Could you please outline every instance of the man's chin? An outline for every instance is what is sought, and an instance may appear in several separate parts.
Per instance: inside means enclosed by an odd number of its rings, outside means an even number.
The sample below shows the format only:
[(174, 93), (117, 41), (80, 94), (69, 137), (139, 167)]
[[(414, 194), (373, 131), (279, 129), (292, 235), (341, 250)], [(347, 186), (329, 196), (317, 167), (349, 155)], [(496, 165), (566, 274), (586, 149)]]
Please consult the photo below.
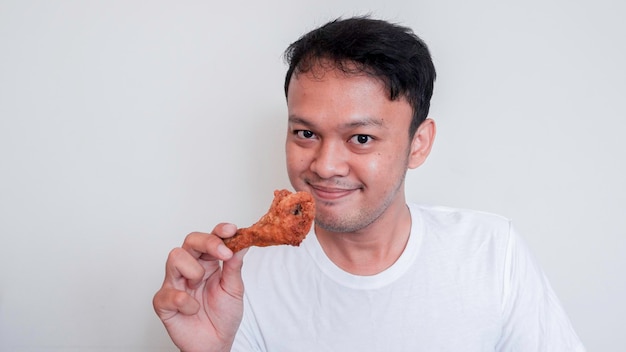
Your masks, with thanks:
[(363, 221), (359, 221), (348, 216), (340, 216), (336, 213), (331, 215), (327, 214), (320, 214), (319, 211), (315, 219), (315, 226), (329, 232), (344, 233), (355, 232), (365, 227)]

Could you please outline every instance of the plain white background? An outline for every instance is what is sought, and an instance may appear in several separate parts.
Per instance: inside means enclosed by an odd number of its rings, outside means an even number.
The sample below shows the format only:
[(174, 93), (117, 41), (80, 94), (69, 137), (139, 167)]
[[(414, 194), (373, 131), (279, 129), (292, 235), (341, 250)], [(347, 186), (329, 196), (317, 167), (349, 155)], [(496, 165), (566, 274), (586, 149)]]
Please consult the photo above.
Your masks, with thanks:
[(151, 308), (151, 298), (161, 283), (166, 255), (192, 230), (208, 231), (220, 220), (248, 226), (264, 213), (276, 188), (288, 188), (283, 155), (286, 111), (282, 87), (285, 68), (281, 51), (303, 33), (335, 17), (367, 13), (412, 27), (430, 46), (438, 73), (431, 113), (440, 130), (430, 161), (406, 176), (409, 200), (483, 210), (509, 216), (533, 249), (589, 351), (622, 351), (625, 345), (626, 181), (624, 130), (626, 126), (626, 28), (624, 3), (616, 0), (532, 0), (521, 2), (441, 0), (251, 1), (36, 1), (0, 0), (0, 351), (175, 351)]

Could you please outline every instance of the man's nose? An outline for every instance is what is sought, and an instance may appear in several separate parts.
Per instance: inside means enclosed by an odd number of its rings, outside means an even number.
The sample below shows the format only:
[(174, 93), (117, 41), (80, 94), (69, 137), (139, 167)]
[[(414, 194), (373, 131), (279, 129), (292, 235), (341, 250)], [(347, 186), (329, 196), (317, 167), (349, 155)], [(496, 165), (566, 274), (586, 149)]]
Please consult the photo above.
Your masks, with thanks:
[(311, 170), (324, 179), (340, 176), (347, 176), (349, 172), (349, 166), (348, 162), (349, 152), (341, 141), (323, 141), (320, 146), (311, 165)]

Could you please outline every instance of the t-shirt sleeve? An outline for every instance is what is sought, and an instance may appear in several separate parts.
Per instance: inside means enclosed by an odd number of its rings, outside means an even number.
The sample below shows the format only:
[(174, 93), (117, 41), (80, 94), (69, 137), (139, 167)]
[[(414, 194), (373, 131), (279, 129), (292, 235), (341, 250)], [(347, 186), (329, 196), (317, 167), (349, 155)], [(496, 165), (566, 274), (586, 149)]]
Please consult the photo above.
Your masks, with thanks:
[(579, 352), (585, 351), (555, 293), (551, 287), (544, 273), (538, 265), (526, 245), (511, 226), (504, 266), (502, 305), (502, 333), (495, 351), (506, 352), (512, 351)]

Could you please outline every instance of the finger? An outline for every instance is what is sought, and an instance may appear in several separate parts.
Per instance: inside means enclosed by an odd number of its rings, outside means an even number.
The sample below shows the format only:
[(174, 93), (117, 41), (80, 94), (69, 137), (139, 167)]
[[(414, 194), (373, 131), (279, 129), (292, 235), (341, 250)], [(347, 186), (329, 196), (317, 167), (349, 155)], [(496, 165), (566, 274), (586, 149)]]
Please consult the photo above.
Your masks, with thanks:
[(188, 252), (196, 259), (200, 259), (209, 261), (216, 260), (226, 260), (232, 258), (232, 253), (224, 244), (222, 239), (213, 233), (209, 234), (195, 232), (190, 234), (186, 237), (182, 247), (184, 249)]
[(169, 255), (166, 264), (166, 273), (165, 282), (179, 290), (184, 290), (187, 285), (191, 288), (195, 288), (202, 280), (205, 274), (205, 268), (187, 251), (181, 248), (174, 248)]
[[(237, 232), (237, 228), (234, 224), (228, 223), (220, 223), (214, 228), (212, 233), (219, 237), (222, 240), (234, 236)], [(217, 244), (217, 251), (223, 256), (219, 259), (226, 260), (231, 258), (234, 254), (231, 249), (226, 246), (223, 242)]]
[(179, 312), (185, 315), (192, 315), (197, 313), (200, 308), (199, 302), (186, 292), (177, 290), (170, 288), (164, 287), (156, 293), (153, 299), (153, 306), (156, 313), (162, 320), (166, 320), (174, 316)]
[(216, 226), (210, 234), (195, 232), (188, 235), (185, 240), (182, 247), (190, 253), (195, 258), (200, 258), (204, 260), (227, 260), (231, 258), (233, 254), (232, 251), (225, 246), (222, 239), (230, 237), (236, 233), (236, 229), (235, 225), (223, 223)]
[(241, 298), (243, 297), (244, 287), (242, 279), (241, 272), (243, 265), (243, 259), (248, 250), (248, 247), (234, 254), (231, 259), (223, 262), (222, 281), (222, 286), (224, 290), (234, 297)]
[(236, 225), (229, 223), (220, 223), (213, 229), (212, 233), (223, 239), (231, 237), (236, 234), (237, 229)]

